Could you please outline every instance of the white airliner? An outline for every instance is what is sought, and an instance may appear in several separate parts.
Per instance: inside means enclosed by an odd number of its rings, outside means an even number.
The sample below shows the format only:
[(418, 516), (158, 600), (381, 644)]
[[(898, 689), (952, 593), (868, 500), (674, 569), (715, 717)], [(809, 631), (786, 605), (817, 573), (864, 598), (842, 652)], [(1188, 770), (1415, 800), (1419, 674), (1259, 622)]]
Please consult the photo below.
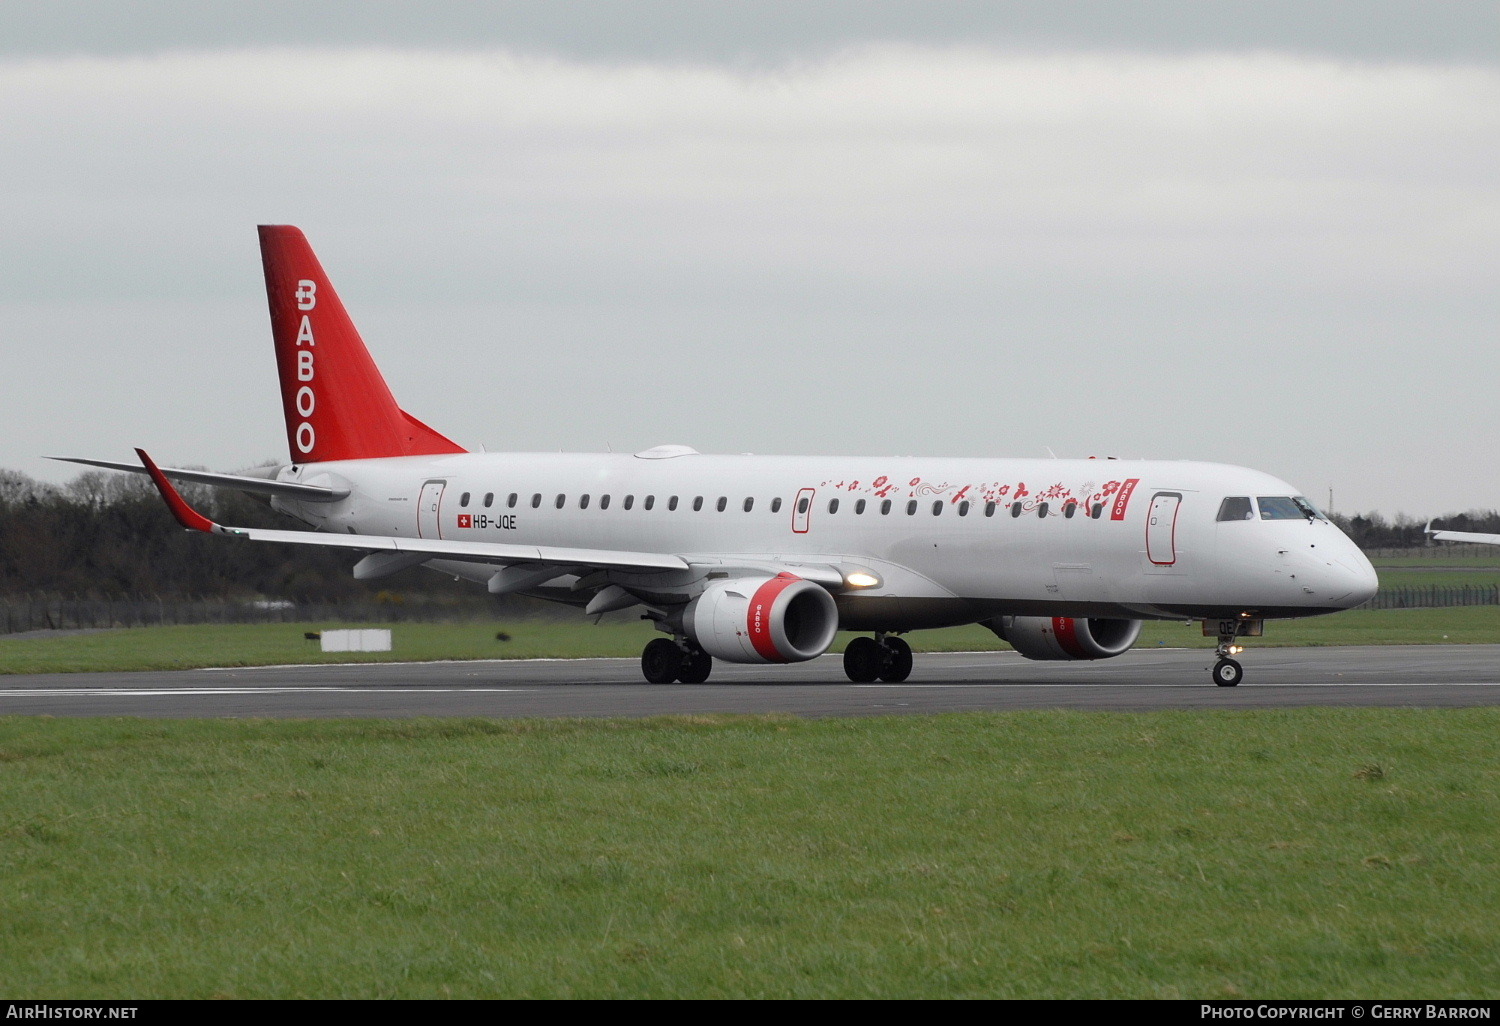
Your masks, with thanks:
[[(1026, 657), (1045, 660), (1088, 660), (1119, 656), (1136, 642), (1143, 619), (1197, 620), (1219, 641), (1213, 679), (1221, 687), (1239, 683), (1238, 640), (1261, 633), (1264, 620), (1335, 612), (1364, 603), (1377, 589), (1376, 573), (1359, 549), (1289, 484), (1253, 469), (1197, 462), (703, 455), (683, 445), (664, 445), (634, 454), (472, 453), (400, 409), (300, 229), (262, 225), (260, 236), (291, 461), (249, 477), (159, 467), (139, 449), (142, 465), (79, 459), (73, 462), (148, 473), (183, 527), (235, 539), (346, 548), (363, 554), (352, 569), (357, 579), (372, 580), (418, 565), (484, 584), (492, 594), (523, 593), (575, 604), (591, 615), (638, 606), (663, 634), (643, 649), (642, 673), (654, 683), (705, 681), (715, 658), (740, 663), (795, 663), (825, 654), (840, 629), (871, 633), (849, 642), (842, 662), (852, 681), (903, 681), (912, 670), (912, 650), (898, 635), (920, 629), (980, 622)], [(168, 479), (253, 491), (316, 532), (219, 526), (191, 509)]]

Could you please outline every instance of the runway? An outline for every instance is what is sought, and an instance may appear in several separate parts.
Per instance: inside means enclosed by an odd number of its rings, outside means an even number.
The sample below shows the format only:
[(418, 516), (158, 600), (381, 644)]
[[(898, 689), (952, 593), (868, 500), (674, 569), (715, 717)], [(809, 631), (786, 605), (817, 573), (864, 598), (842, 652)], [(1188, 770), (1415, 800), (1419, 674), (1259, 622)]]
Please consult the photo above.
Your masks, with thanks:
[(1245, 654), (1245, 681), (1236, 688), (1216, 688), (1208, 676), (1214, 658), (1208, 650), (1146, 649), (1101, 662), (1036, 663), (1006, 652), (919, 655), (911, 679), (903, 684), (850, 684), (837, 655), (790, 666), (715, 665), (711, 681), (701, 685), (651, 685), (641, 681), (637, 659), (545, 660), (261, 667), (141, 673), (0, 676), (0, 715), (129, 716), (156, 718), (271, 717), (589, 717), (738, 713), (841, 716), (1063, 708), (1108, 711), (1275, 708), (1306, 706), (1460, 707), (1500, 704), (1500, 645), (1261, 649)]

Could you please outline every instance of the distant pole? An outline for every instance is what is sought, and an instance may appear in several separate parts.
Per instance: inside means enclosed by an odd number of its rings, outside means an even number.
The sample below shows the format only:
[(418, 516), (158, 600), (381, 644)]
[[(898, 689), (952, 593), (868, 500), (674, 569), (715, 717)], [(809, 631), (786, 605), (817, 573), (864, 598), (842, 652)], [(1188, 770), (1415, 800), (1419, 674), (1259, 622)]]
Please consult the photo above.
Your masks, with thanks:
[(1330, 484), (1328, 491), (1328, 512), (1333, 513), (1333, 490)]

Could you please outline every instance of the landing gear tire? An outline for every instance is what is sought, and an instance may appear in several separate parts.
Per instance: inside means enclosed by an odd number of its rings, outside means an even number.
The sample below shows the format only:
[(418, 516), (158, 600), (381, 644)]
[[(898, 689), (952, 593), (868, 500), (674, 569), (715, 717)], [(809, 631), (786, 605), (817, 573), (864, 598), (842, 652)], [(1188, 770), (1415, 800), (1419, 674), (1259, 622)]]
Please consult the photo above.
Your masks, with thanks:
[(647, 682), (655, 684), (670, 684), (677, 679), (684, 665), (684, 652), (672, 641), (665, 638), (656, 638), (647, 643), (643, 651), (641, 662), (642, 672)]
[(913, 657), (909, 645), (898, 637), (887, 637), (881, 643), (886, 658), (878, 677), (884, 682), (893, 683), (904, 682), (910, 675), (913, 665)]
[(881, 645), (871, 638), (861, 636), (851, 640), (845, 650), (843, 658), (844, 671), (851, 682), (860, 683), (869, 683), (877, 680), (880, 676), (885, 654)]
[(1233, 659), (1221, 658), (1213, 668), (1212, 673), (1215, 684), (1220, 687), (1233, 687), (1238, 685), (1243, 677), (1243, 670), (1240, 664)]
[(712, 668), (712, 657), (696, 647), (682, 656), (677, 679), (684, 684), (700, 684), (706, 682), (710, 675)]

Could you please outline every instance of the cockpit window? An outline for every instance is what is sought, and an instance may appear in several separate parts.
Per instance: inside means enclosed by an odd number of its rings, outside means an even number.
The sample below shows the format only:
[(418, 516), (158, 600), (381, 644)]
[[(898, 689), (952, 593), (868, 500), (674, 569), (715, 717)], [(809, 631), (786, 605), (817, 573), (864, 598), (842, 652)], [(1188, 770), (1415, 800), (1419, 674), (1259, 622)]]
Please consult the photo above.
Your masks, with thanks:
[(1237, 497), (1226, 497), (1222, 502), (1217, 518), (1219, 522), (1251, 520), (1255, 517), (1249, 496)]
[(1327, 519), (1305, 497), (1267, 496), (1258, 496), (1257, 500), (1261, 520)]

